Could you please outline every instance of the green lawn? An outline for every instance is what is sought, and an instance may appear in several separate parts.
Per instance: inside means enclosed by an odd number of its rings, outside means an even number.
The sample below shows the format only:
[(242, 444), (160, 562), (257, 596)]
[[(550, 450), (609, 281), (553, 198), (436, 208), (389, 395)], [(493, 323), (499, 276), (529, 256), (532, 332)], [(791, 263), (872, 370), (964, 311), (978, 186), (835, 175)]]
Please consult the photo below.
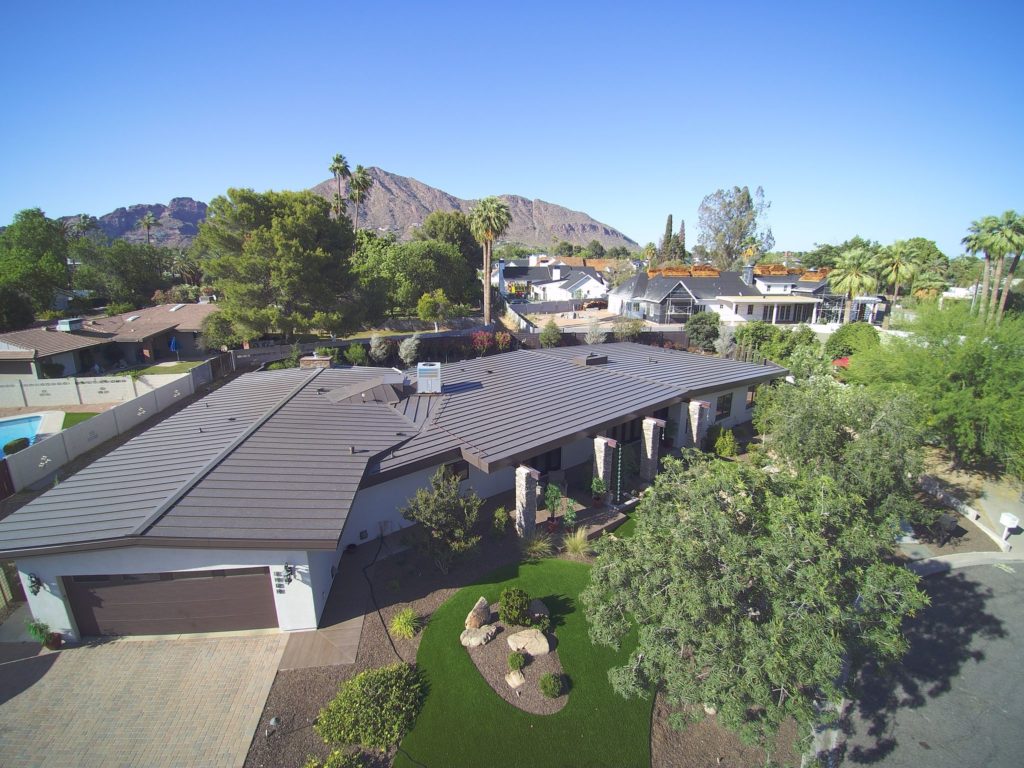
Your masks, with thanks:
[(635, 512), (628, 516), (626, 521), (613, 531), (614, 535), (619, 538), (626, 538), (632, 535), (636, 527), (636, 523)]
[(91, 418), (97, 414), (92, 412), (78, 413), (72, 413), (68, 412), (65, 413), (62, 425), (62, 429), (67, 429)]
[(130, 373), (135, 376), (158, 374), (178, 374), (187, 372), (205, 362), (200, 360), (198, 361), (182, 361), (167, 365), (156, 364), (142, 369), (133, 369)]
[[(607, 669), (625, 662), (635, 637), (619, 652), (591, 644), (578, 596), (589, 580), (589, 565), (550, 558), (541, 562), (504, 567), (471, 587), (464, 588), (436, 611), (424, 633), (416, 661), (428, 678), (429, 694), (413, 731), (402, 741), (401, 748), (420, 764), (455, 768), (489, 764), (535, 768), (572, 766), (625, 768), (650, 765), (650, 736), (652, 700), (625, 700), (613, 692), (607, 678)], [(481, 594), (496, 603), (503, 587), (518, 585), (548, 605), (558, 642), (558, 654), (571, 686), (568, 703), (559, 713), (547, 716), (531, 715), (505, 702), (489, 687), (457, 640), (467, 613)], [(417, 764), (400, 752), (394, 765), (409, 768)], [(493, 642), (505, 643), (503, 636)]]

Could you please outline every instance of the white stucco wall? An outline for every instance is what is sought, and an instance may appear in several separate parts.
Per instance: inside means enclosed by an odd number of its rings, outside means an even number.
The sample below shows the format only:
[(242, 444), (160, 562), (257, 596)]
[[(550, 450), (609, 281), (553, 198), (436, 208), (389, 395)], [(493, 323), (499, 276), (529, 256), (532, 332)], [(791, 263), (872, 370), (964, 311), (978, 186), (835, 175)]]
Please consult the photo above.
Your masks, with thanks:
[[(284, 595), (274, 593), (279, 625), (282, 630), (299, 630), (316, 628), (323, 603), (318, 608), (313, 596), (313, 585), (323, 585), (325, 562), (326, 578), (330, 580), (330, 563), (320, 556), (314, 560), (312, 570), (306, 551), (190, 549), (155, 547), (120, 547), (111, 549), (27, 557), (17, 560), (16, 564), (33, 616), (49, 624), (53, 630), (75, 639), (80, 638), (60, 577), (77, 575), (149, 573), (198, 570), (221, 570), (269, 565), (271, 579), (287, 563), (296, 566), (296, 579), (286, 586)], [(32, 595), (29, 586), (29, 574), (35, 574), (45, 585), (38, 595)]]
[(746, 399), (747, 387), (729, 390), (725, 390), (707, 395), (702, 395), (699, 399), (709, 401), (714, 409), (719, 396), (732, 392), (733, 396), (730, 414), (727, 418), (712, 423), (725, 428), (731, 428), (740, 424), (751, 421), (753, 417), (753, 408), (746, 409)]

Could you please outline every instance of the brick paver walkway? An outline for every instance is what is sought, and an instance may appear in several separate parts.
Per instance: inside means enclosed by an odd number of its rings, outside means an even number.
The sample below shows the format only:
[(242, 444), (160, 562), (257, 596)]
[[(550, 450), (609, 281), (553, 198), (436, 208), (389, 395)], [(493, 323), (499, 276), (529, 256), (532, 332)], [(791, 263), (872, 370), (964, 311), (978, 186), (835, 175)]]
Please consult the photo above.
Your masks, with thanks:
[(284, 634), (233, 638), (114, 642), (4, 663), (0, 654), (0, 765), (9, 768), (116, 766), (229, 768), (243, 764), (287, 639)]

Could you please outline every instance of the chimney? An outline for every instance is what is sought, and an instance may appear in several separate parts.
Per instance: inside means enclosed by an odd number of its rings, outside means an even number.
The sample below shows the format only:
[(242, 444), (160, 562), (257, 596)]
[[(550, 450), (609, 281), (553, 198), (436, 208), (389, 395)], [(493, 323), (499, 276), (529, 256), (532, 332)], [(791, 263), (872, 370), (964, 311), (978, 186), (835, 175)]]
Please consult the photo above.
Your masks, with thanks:
[(504, 272), (505, 266), (505, 262), (504, 258), (499, 258), (497, 267), (498, 289), (500, 295), (504, 296), (506, 293), (506, 288)]
[(442, 385), (441, 364), (437, 362), (422, 362), (417, 364), (417, 394), (440, 394), (442, 391)]
[(551, 269), (552, 279), (557, 281), (562, 279), (562, 266), (552, 266)]
[(747, 285), (752, 285), (753, 281), (753, 275), (754, 267), (753, 263), (748, 263), (744, 265), (742, 273), (742, 278), (743, 282)]

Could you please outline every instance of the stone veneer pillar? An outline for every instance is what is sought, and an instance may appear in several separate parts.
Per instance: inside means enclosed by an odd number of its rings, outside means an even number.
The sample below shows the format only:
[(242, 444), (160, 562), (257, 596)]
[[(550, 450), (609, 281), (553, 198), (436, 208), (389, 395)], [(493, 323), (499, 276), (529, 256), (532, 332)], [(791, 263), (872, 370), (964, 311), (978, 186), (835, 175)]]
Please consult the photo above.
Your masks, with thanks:
[(713, 414), (711, 403), (705, 401), (691, 400), (688, 408), (691, 433), (694, 447), (700, 450), (705, 450), (705, 442)]
[(607, 494), (613, 492), (615, 479), (615, 468), (614, 463), (617, 441), (608, 437), (601, 436), (594, 438), (594, 463), (593, 476), (599, 478), (603, 481)]
[(649, 417), (645, 417), (642, 423), (642, 451), (640, 465), (640, 475), (642, 480), (646, 482), (653, 482), (658, 472), (659, 464), (659, 449), (662, 432), (667, 424), (665, 420)]
[(537, 502), (537, 490), (539, 478), (539, 472), (526, 465), (520, 465), (515, 469), (516, 508), (515, 525), (517, 534), (522, 538), (526, 538), (532, 535), (536, 524)]

